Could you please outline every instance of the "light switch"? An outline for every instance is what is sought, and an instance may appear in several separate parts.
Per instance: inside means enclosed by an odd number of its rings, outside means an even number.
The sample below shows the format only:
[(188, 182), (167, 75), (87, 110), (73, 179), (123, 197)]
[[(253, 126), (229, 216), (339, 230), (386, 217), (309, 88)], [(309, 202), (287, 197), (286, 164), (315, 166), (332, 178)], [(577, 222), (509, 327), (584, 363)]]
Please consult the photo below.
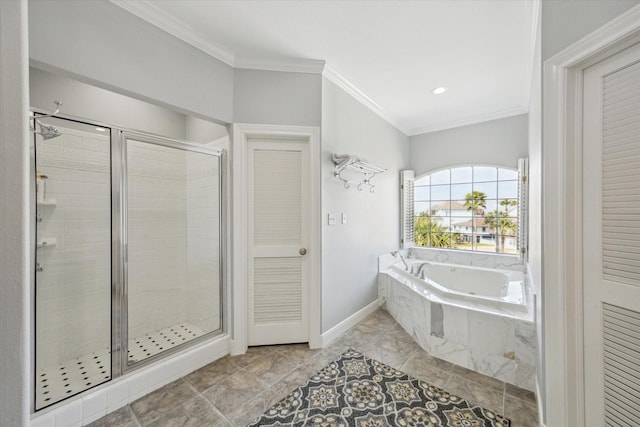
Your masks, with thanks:
[(336, 219), (335, 215), (331, 214), (328, 214), (328, 225), (331, 226), (336, 225)]
[(347, 224), (348, 220), (348, 218), (346, 214), (344, 213), (342, 213), (342, 224)]

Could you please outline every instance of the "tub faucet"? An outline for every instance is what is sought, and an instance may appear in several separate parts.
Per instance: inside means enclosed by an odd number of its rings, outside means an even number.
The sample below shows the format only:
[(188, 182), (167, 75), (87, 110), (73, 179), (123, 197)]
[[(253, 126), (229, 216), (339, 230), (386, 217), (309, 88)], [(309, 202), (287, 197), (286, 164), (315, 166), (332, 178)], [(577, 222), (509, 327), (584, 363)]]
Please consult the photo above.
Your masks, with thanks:
[(424, 271), (423, 271), (425, 267), (431, 267), (433, 263), (429, 262), (424, 262), (420, 264), (415, 275), (417, 277), (424, 279)]
[(400, 259), (403, 263), (405, 268), (405, 270), (409, 271), (409, 267), (407, 262), (405, 258), (400, 251), (395, 251), (390, 253), (395, 257), (400, 257)]

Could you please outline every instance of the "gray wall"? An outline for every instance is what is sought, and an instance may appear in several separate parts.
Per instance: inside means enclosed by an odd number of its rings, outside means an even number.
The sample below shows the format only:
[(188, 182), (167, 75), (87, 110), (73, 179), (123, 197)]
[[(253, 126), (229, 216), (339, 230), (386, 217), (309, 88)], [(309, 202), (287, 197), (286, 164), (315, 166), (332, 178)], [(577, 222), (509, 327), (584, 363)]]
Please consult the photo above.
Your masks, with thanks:
[(190, 141), (201, 143), (208, 143), (219, 139), (225, 136), (228, 136), (228, 131), (226, 126), (221, 125), (197, 118), (191, 116), (187, 116), (186, 121), (186, 139)]
[(186, 115), (171, 110), (74, 80), (62, 77), (52, 73), (32, 68), (30, 70), (30, 98), (31, 106), (49, 111), (54, 107), (53, 100), (60, 100), (64, 102), (61, 113), (120, 126), (130, 129), (140, 130), (173, 138), (182, 139), (186, 138)]
[[(536, 74), (541, 76), (542, 85), (533, 85), (530, 112), (532, 125), (542, 122), (543, 100), (541, 89), (545, 83), (541, 68), (545, 60), (558, 53), (634, 6), (640, 4), (640, 0), (543, 0), (541, 4), (541, 61), (536, 64), (532, 78), (536, 79)], [(547, 420), (546, 378), (557, 373), (545, 372), (544, 361), (546, 352), (543, 345), (545, 329), (554, 325), (543, 325), (544, 313), (543, 300), (546, 287), (554, 285), (543, 282), (544, 261), (542, 253), (542, 212), (544, 196), (542, 192), (542, 180), (545, 168), (542, 162), (543, 145), (542, 134), (530, 133), (529, 146), (530, 168), (530, 192), (532, 196), (530, 200), (529, 266), (534, 284), (540, 289), (536, 301), (541, 310), (536, 313), (542, 362), (537, 370), (541, 394), (539, 398), (545, 424), (555, 422), (559, 424), (562, 420)]]
[(228, 122), (233, 121), (233, 69), (227, 65), (151, 25), (109, 2), (103, 1), (29, 1), (29, 18), (30, 56), (32, 63), (41, 68), (47, 67), (92, 84), (127, 95), (132, 94), (136, 97), (172, 107), (181, 112)]
[[(409, 143), (407, 137), (328, 80), (323, 79), (322, 90), (322, 255), (322, 331), (326, 331), (377, 299), (377, 256), (399, 248), (399, 171), (409, 167)], [(333, 177), (334, 165), (331, 159), (332, 153), (356, 155), (388, 170), (372, 179), (376, 192), (372, 193), (366, 190), (360, 192), (355, 188), (345, 189), (342, 183)], [(327, 226), (327, 216), (331, 212), (337, 219), (335, 226)], [(348, 215), (348, 223), (343, 225), (340, 220), (342, 212)]]
[(410, 168), (414, 170), (418, 176), (430, 171), (458, 165), (481, 164), (512, 167), (517, 169), (517, 160), (527, 156), (527, 114), (439, 131), (410, 137)]
[(8, 427), (27, 426), (29, 422), (31, 372), (30, 330), (31, 323), (30, 278), (31, 257), (30, 252), (30, 225), (33, 217), (29, 215), (31, 172), (29, 157), (30, 145), (27, 128), (28, 94), (27, 17), (26, 2), (0, 1), (0, 237), (0, 330), (0, 425)]
[(632, 7), (639, 4), (640, 0), (542, 0), (542, 61), (549, 58), (595, 30)]
[(320, 126), (321, 118), (321, 95), (322, 77), (318, 74), (294, 73), (237, 69), (235, 73), (234, 96), (234, 123), (273, 124), (311, 126)]

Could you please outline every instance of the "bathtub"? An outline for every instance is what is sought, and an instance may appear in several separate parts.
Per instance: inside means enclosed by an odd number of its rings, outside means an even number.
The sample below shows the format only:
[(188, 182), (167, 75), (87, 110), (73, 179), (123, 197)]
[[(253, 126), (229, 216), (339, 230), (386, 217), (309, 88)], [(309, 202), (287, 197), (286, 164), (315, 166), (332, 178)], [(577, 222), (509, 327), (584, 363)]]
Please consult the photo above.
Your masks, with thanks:
[(418, 344), (428, 354), (475, 371), (529, 390), (535, 390), (535, 368), (537, 348), (536, 329), (533, 320), (534, 309), (533, 304), (534, 299), (528, 296), (524, 267), (517, 257), (506, 258), (498, 255), (459, 253), (452, 251), (422, 249), (402, 258), (388, 254), (380, 257), (378, 278), (379, 296), (386, 310)]
[(447, 302), (454, 303), (458, 300), (477, 304), (488, 309), (494, 308), (505, 313), (526, 313), (528, 310), (525, 290), (524, 275), (521, 271), (484, 268), (445, 263), (441, 263), (412, 259), (407, 259), (405, 263), (399, 262), (390, 266), (394, 270), (412, 280), (414, 288), (421, 288), (426, 293), (433, 293)]

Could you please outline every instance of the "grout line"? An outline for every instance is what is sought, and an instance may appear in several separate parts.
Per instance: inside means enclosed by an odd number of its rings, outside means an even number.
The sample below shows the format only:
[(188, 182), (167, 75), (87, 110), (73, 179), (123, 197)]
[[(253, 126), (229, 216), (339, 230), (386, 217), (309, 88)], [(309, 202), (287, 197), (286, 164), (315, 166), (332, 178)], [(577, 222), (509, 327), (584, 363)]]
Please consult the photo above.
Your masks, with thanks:
[(235, 423), (234, 423), (229, 419), (210, 401), (201, 393), (199, 393), (200, 395), (207, 403), (213, 410), (216, 413), (230, 424), (230, 425), (235, 426)]
[(137, 416), (131, 407), (129, 403), (127, 406), (127, 407), (129, 411), (133, 417), (134, 420), (138, 426), (138, 427), (142, 427), (142, 423), (139, 420)]
[(504, 382), (503, 384), (503, 388), (502, 405), (502, 410), (501, 414), (504, 416), (505, 412), (506, 400), (506, 382)]

